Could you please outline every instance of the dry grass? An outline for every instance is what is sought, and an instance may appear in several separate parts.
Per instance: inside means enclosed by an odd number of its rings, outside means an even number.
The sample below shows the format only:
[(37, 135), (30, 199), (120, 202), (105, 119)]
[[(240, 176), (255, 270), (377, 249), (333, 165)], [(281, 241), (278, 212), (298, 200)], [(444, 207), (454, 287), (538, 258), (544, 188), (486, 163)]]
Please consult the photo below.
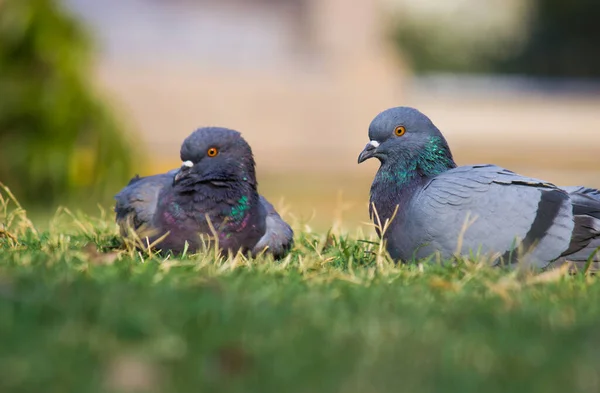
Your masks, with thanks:
[(600, 382), (594, 377), (600, 364), (596, 351), (600, 314), (600, 285), (595, 277), (580, 273), (572, 275), (564, 268), (536, 275), (526, 271), (493, 269), (475, 260), (459, 260), (445, 266), (435, 263), (393, 264), (370, 228), (347, 234), (338, 221), (329, 232), (315, 232), (307, 223), (293, 219), (297, 245), (282, 262), (265, 257), (249, 259), (242, 255), (219, 255), (209, 251), (179, 256), (157, 254), (121, 240), (111, 216), (103, 210), (92, 216), (60, 208), (45, 231), (37, 230), (5, 188), (0, 203), (0, 379), (4, 391), (150, 392), (211, 391), (303, 392), (307, 391), (394, 392), (405, 389), (412, 392), (476, 392), (597, 392)]

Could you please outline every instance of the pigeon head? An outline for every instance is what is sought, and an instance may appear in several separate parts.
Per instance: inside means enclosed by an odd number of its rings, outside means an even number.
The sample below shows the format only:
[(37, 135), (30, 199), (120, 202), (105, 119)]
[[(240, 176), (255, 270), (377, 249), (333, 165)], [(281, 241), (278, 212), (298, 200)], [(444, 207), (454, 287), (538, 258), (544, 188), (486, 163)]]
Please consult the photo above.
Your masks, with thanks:
[(240, 182), (247, 183), (256, 188), (255, 164), (251, 148), (238, 131), (219, 127), (205, 127), (198, 129), (185, 139), (180, 150), (180, 158), (184, 162), (174, 178), (174, 185), (184, 188), (190, 188), (199, 183), (210, 183), (221, 186)]
[(429, 118), (416, 109), (408, 107), (394, 107), (386, 110), (377, 115), (372, 121), (369, 127), (369, 137), (370, 141), (359, 155), (358, 164), (370, 158), (376, 157), (383, 163), (389, 160), (398, 160), (405, 161), (416, 158), (433, 150), (441, 150), (451, 156), (447, 143), (442, 134)]
[(357, 158), (359, 164), (370, 158), (375, 157), (382, 163), (378, 173), (378, 178), (402, 184), (417, 177), (432, 177), (456, 166), (447, 142), (439, 130), (429, 118), (416, 109), (408, 107), (394, 107), (386, 110), (377, 115), (372, 121), (369, 127), (369, 142)]

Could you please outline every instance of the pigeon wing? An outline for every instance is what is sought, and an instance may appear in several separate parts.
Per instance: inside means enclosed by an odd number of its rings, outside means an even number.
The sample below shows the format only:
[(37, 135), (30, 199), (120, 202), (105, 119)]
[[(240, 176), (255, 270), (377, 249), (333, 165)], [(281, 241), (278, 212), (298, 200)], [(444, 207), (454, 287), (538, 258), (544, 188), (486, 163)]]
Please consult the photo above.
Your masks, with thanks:
[(600, 191), (596, 189), (580, 186), (572, 187), (560, 187), (564, 190), (568, 192), (571, 198), (573, 213), (575, 224), (569, 248), (562, 255), (563, 259), (575, 262), (587, 262), (588, 257), (600, 247)]
[(114, 210), (116, 214), (116, 221), (120, 227), (122, 235), (127, 234), (127, 226), (137, 229), (144, 225), (151, 225), (156, 208), (159, 194), (164, 187), (172, 184), (173, 179), (176, 169), (167, 173), (145, 177), (136, 176), (132, 179), (127, 186), (115, 195), (116, 203)]
[(275, 259), (279, 259), (284, 257), (293, 245), (293, 232), (291, 228), (280, 216), (272, 205), (262, 196), (260, 196), (260, 202), (264, 208), (265, 212), (266, 228), (265, 233), (254, 247), (252, 251), (254, 255), (256, 255), (264, 251), (267, 253), (272, 254)]
[(526, 252), (527, 260), (540, 268), (557, 258), (567, 249), (573, 228), (570, 198), (566, 192), (549, 183), (519, 175), (495, 165), (476, 165), (455, 168), (441, 174), (429, 181), (413, 201), (412, 212), (416, 219), (411, 221), (409, 216), (407, 233), (423, 231), (429, 244), (424, 247), (423, 253), (439, 250), (445, 258), (452, 257), (458, 249), (461, 256), (479, 252), (496, 254), (496, 262), (513, 263), (519, 259), (519, 252)]

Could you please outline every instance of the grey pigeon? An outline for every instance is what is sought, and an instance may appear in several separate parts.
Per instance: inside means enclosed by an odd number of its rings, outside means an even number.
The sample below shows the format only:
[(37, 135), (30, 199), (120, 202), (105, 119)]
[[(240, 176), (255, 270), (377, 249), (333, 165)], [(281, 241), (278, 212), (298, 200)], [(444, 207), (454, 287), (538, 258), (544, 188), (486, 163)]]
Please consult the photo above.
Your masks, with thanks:
[(369, 215), (377, 223), (384, 224), (388, 219), (389, 225), (383, 236), (392, 259), (405, 261), (425, 258), (436, 255), (445, 261), (457, 256), (481, 255), (491, 257), (491, 263), (508, 265), (520, 262), (527, 266), (545, 268), (569, 261), (581, 265), (600, 245), (600, 191), (582, 186), (561, 188), (542, 180), (525, 177), (495, 165), (474, 165), (457, 167), (445, 138), (429, 118), (414, 108), (396, 107), (384, 111), (375, 117), (369, 127), (369, 142), (357, 158), (359, 163), (373, 157), (380, 161), (380, 167), (371, 186)]
[(146, 237), (150, 244), (168, 232), (167, 236), (157, 244), (156, 248), (181, 253), (187, 240), (190, 251), (198, 251), (204, 246), (200, 234), (211, 237), (218, 236), (219, 248), (224, 250), (250, 252), (254, 256), (264, 251), (276, 258), (283, 258), (293, 245), (293, 231), (264, 197), (258, 194), (254, 158), (250, 147), (239, 132), (227, 128), (205, 127), (197, 130), (185, 139), (181, 147), (180, 156), (183, 163), (180, 169), (153, 176), (133, 178), (126, 187), (116, 195), (116, 220), (123, 236), (127, 236), (128, 226), (134, 229), (142, 239)]

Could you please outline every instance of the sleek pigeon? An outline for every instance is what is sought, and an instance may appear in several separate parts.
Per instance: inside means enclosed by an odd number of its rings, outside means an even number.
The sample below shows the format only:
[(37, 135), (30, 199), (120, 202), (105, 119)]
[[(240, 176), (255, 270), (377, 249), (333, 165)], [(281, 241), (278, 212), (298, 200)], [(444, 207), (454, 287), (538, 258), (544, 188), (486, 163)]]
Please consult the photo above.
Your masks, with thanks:
[(379, 159), (381, 165), (371, 186), (370, 215), (374, 222), (382, 226), (388, 220), (389, 224), (383, 236), (392, 259), (403, 261), (426, 258), (436, 255), (443, 260), (472, 255), (488, 256), (493, 265), (522, 263), (529, 266), (544, 268), (567, 261), (582, 263), (600, 246), (600, 191), (583, 187), (570, 187), (560, 188), (546, 181), (525, 177), (495, 165), (456, 166), (445, 138), (429, 118), (414, 108), (396, 107), (384, 111), (375, 117), (369, 127), (369, 142), (358, 157), (359, 164), (372, 157)]
[(157, 245), (157, 249), (181, 253), (187, 240), (189, 251), (199, 251), (206, 245), (212, 245), (218, 241), (219, 249), (245, 253), (249, 251), (255, 256), (263, 251), (277, 258), (283, 258), (293, 245), (293, 231), (264, 197), (258, 194), (254, 158), (250, 147), (239, 132), (227, 128), (208, 127), (198, 129), (183, 141), (180, 154), (183, 163), (180, 169), (153, 176), (133, 178), (127, 186), (116, 195), (116, 221), (120, 224), (122, 236), (126, 236), (129, 227), (134, 229), (141, 238), (147, 238), (149, 244), (167, 234)]

